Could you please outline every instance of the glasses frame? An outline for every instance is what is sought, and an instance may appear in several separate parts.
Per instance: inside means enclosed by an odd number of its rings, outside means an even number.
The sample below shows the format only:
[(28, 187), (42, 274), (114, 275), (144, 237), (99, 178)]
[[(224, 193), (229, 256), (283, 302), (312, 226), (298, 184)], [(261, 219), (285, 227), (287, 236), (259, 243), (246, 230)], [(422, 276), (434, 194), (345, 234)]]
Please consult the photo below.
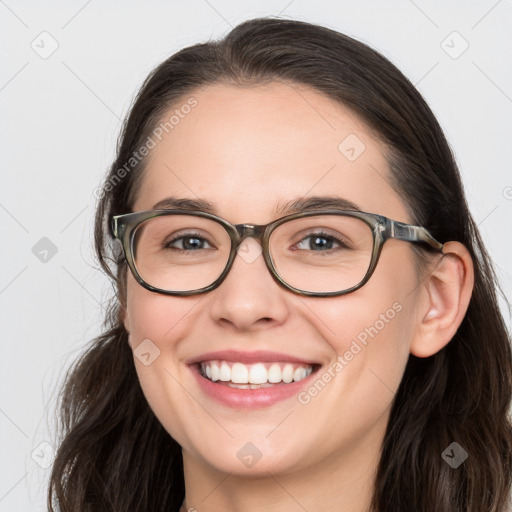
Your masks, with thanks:
[[(125, 258), (132, 274), (138, 283), (149, 291), (174, 296), (188, 296), (201, 294), (215, 289), (223, 282), (231, 269), (240, 244), (247, 238), (251, 237), (260, 242), (265, 263), (274, 280), (290, 291), (303, 296), (322, 297), (331, 297), (345, 295), (360, 288), (369, 281), (378, 263), (384, 243), (389, 239), (393, 239), (422, 244), (431, 250), (442, 251), (443, 245), (432, 236), (426, 228), (396, 221), (381, 215), (361, 211), (328, 209), (307, 211), (287, 215), (264, 225), (246, 224), (234, 225), (222, 218), (207, 212), (178, 209), (161, 209), (136, 212), (111, 216), (110, 227), (112, 236), (121, 242)], [(310, 292), (293, 287), (282, 279), (274, 267), (269, 250), (269, 242), (271, 234), (278, 226), (296, 219), (319, 215), (333, 215), (354, 217), (363, 221), (371, 228), (373, 239), (372, 255), (367, 272), (360, 282), (350, 288), (336, 292)], [(165, 215), (185, 215), (201, 217), (212, 220), (224, 227), (231, 239), (231, 251), (223, 272), (213, 283), (203, 288), (186, 291), (171, 291), (157, 288), (144, 281), (140, 275), (135, 264), (133, 247), (134, 235), (138, 226), (149, 219)]]

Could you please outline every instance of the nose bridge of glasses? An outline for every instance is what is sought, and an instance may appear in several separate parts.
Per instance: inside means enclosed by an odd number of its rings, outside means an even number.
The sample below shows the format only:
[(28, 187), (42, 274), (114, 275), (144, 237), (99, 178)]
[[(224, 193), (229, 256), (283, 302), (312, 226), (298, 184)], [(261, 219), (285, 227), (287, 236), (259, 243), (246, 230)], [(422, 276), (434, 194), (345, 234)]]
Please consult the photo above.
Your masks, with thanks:
[(244, 224), (240, 224), (235, 226), (239, 235), (239, 244), (245, 239), (250, 237), (260, 241), (261, 244), (262, 238), (265, 231), (266, 226), (264, 225)]

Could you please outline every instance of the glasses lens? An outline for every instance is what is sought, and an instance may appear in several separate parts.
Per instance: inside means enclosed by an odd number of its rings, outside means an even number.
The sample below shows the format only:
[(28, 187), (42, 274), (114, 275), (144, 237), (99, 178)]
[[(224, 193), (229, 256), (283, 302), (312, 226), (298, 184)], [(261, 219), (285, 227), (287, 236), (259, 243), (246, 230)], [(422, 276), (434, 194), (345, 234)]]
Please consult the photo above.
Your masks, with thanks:
[(210, 285), (220, 276), (226, 265), (229, 258), (231, 241), (227, 231), (218, 223), (209, 219), (190, 215), (164, 215), (152, 218), (140, 224), (134, 232), (132, 250), (136, 269), (144, 281), (154, 287), (168, 291), (189, 291), (203, 288)]
[(372, 228), (362, 220), (354, 217), (339, 215), (318, 215), (296, 219), (283, 223), (274, 230), (269, 241), (269, 251), (275, 270), (284, 281), (293, 287), (303, 291), (320, 293), (337, 292), (351, 288), (362, 281), (370, 266), (373, 244)]

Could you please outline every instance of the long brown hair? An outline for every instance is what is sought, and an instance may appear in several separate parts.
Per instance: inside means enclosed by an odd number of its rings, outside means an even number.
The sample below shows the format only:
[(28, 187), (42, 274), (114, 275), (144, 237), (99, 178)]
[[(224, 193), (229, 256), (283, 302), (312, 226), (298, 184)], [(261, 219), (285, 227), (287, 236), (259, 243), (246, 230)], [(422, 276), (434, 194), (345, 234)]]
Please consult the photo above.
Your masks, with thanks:
[[(108, 227), (109, 215), (130, 212), (146, 160), (132, 158), (162, 120), (163, 115), (200, 88), (220, 82), (232, 85), (253, 85), (277, 80), (310, 86), (352, 109), (384, 141), (395, 187), (403, 197), (413, 221), (428, 228), (440, 242), (454, 240), (465, 244), (475, 264), (475, 285), (468, 311), (454, 338), (443, 350), (426, 359), (410, 356), (403, 379), (395, 397), (377, 471), (372, 506), (373, 511), (505, 512), (512, 481), (512, 436), (509, 412), (512, 394), (512, 360), (509, 336), (497, 303), (498, 284), (490, 260), (467, 205), (456, 163), (438, 122), (418, 91), (396, 67), (374, 50), (352, 38), (323, 27), (292, 20), (265, 18), (242, 23), (221, 40), (184, 48), (157, 67), (145, 81), (126, 120), (119, 141), (117, 155), (106, 178), (97, 207), (95, 237), (97, 255), (102, 266), (115, 285), (117, 291), (105, 320), (105, 329), (69, 371), (60, 398), (62, 440), (53, 465), (47, 501), (51, 511), (123, 511), (138, 512), (177, 511), (184, 496), (184, 481), (180, 446), (166, 432), (149, 407), (140, 388), (121, 315), (125, 299), (126, 266), (118, 247), (112, 245)], [(469, 454), (467, 460), (456, 469), (447, 464), (440, 454), (455, 441)]]

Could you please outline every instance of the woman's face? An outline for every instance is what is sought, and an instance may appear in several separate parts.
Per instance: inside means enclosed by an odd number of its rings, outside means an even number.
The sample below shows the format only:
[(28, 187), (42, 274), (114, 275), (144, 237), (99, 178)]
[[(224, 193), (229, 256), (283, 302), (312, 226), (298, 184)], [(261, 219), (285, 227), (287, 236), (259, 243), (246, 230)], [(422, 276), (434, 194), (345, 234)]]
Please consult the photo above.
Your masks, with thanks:
[[(393, 398), (403, 374), (416, 325), (419, 282), (411, 244), (395, 240), (386, 242), (373, 277), (362, 288), (344, 296), (325, 298), (299, 296), (280, 286), (271, 276), (253, 239), (241, 249), (226, 280), (215, 290), (198, 296), (176, 297), (153, 293), (141, 287), (128, 272), (125, 324), (135, 353), (134, 361), (144, 394), (162, 425), (183, 448), (185, 462), (235, 474), (275, 474), (337, 464), (342, 456), (365, 465), (382, 441)], [(279, 209), (288, 202), (313, 197), (335, 197), (350, 201), (363, 211), (377, 213), (404, 222), (411, 222), (404, 203), (393, 186), (381, 144), (352, 112), (310, 88), (274, 83), (262, 86), (242, 87), (214, 85), (192, 94), (197, 103), (151, 151), (133, 211), (149, 210), (168, 197), (211, 202), (214, 213), (232, 223), (266, 224), (284, 215)], [(264, 389), (234, 389), (222, 382), (207, 382), (198, 369), (198, 362), (211, 363), (213, 359), (230, 367), (239, 362), (249, 370), (259, 362), (268, 370), (272, 365), (310, 368), (314, 362), (315, 373), (294, 383), (280, 383)]]

